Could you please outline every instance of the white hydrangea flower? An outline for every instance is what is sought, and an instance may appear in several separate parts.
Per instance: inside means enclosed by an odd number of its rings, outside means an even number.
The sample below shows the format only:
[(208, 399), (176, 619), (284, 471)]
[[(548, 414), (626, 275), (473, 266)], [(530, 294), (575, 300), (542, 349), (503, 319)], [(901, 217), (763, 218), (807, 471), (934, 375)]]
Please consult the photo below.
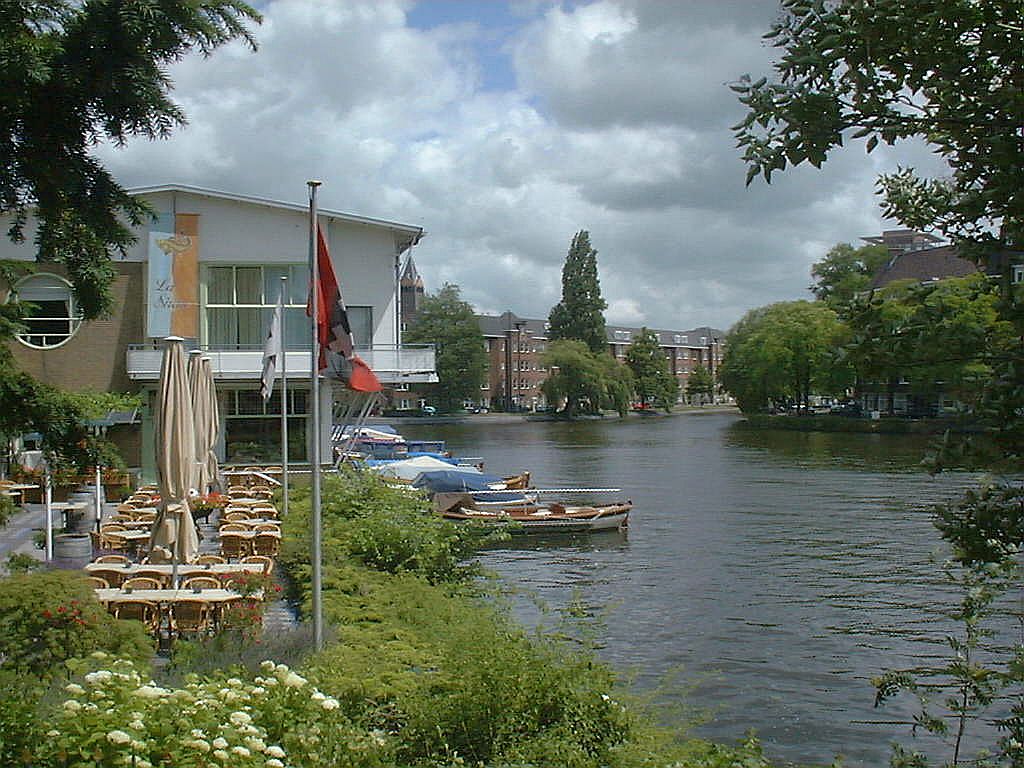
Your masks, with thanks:
[(85, 689), (81, 686), (75, 683), (71, 683), (65, 686), (65, 691), (70, 694), (75, 695), (81, 695), (85, 693)]
[(380, 729), (374, 729), (369, 732), (370, 739), (378, 746), (386, 746), (386, 732)]
[(266, 748), (265, 753), (272, 758), (284, 758), (286, 755), (285, 751), (280, 746), (276, 745), (271, 745)]
[(321, 706), (324, 710), (328, 710), (328, 711), (336, 709), (339, 707), (339, 703), (336, 699), (332, 698), (328, 698), (321, 702)]
[(276, 665), (273, 661), (269, 660), (265, 660), (261, 662), (260, 666), (264, 671), (268, 672), (272, 672), (276, 669)]
[(197, 728), (190, 731), (190, 735), (197, 739), (201, 739), (205, 738), (205, 732)]
[(236, 725), (244, 725), (249, 723), (253, 720), (248, 713), (240, 711), (230, 713), (229, 721)]
[(134, 762), (135, 768), (153, 768), (152, 763), (143, 759), (139, 759)]
[(317, 690), (313, 692), (311, 696), (311, 700), (316, 701), (322, 701), (327, 697), (323, 693)]
[(104, 660), (108, 658), (108, 654), (102, 651), (95, 651), (90, 654), (91, 658), (99, 660)]
[(213, 740), (212, 744), (214, 748), (219, 749), (224, 749), (228, 746), (228, 742), (222, 737), (218, 737)]
[(255, 696), (259, 696), (265, 693), (265, 688), (261, 687), (255, 687), (251, 689), (250, 693)]
[(266, 761), (265, 764), (266, 768), (284, 768), (284, 763), (277, 759), (271, 758)]
[(140, 720), (134, 720), (129, 723), (129, 727), (135, 730), (144, 730), (145, 726), (144, 722)]
[(96, 670), (96, 671), (86, 674), (84, 678), (87, 683), (94, 685), (105, 683), (109, 681), (113, 678), (113, 674), (108, 670)]
[(228, 753), (222, 750), (218, 749), (213, 752), (214, 757), (222, 762), (228, 761), (229, 757)]
[(166, 689), (151, 684), (149, 685), (142, 686), (134, 691), (134, 694), (140, 698), (151, 699), (161, 698), (167, 696), (170, 692)]
[(251, 756), (250, 750), (243, 746), (239, 745), (232, 748), (232, 752), (244, 758)]
[(185, 742), (185, 744), (205, 753), (210, 751), (211, 745), (206, 740), (199, 738)]
[(63, 707), (66, 711), (71, 712), (77, 712), (81, 710), (82, 706), (78, 701), (71, 699), (73, 700), (68, 700), (63, 703)]
[(120, 730), (113, 730), (107, 733), (106, 737), (109, 742), (116, 745), (121, 745), (129, 743), (132, 741), (131, 736), (125, 732)]
[(264, 681), (264, 685), (268, 687), (273, 687), (278, 685), (278, 680), (274, 678), (269, 678)]
[(288, 687), (298, 688), (304, 686), (307, 682), (307, 680), (301, 676), (293, 672), (289, 672), (282, 681), (283, 684)]
[(284, 674), (289, 671), (289, 667), (283, 663), (281, 664), (277, 664), (275, 668), (276, 673), (280, 674)]
[(51, 738), (55, 738), (60, 736), (60, 732), (56, 730), (49, 730), (46, 735)]
[(245, 739), (245, 743), (253, 752), (263, 752), (266, 748), (266, 746), (262, 739), (255, 736), (250, 736)]

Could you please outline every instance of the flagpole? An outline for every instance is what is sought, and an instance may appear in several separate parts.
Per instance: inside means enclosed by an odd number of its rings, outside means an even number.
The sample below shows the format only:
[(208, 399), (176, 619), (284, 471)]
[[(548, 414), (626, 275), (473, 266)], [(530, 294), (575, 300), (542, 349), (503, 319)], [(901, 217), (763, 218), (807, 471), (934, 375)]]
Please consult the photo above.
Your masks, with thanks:
[(281, 372), (281, 401), (282, 405), (281, 428), (282, 450), (282, 475), (283, 497), (282, 515), (287, 518), (289, 507), (289, 474), (287, 417), (288, 411), (286, 349), (287, 341), (286, 326), (284, 305), (287, 288), (287, 276), (281, 276), (280, 315), (281, 343), (280, 350)]
[(319, 651), (323, 646), (322, 586), (321, 519), (321, 485), (319, 371), (319, 313), (320, 295), (318, 257), (318, 216), (316, 196), (320, 181), (311, 180), (306, 183), (309, 189), (310, 211), (310, 238), (309, 251), (311, 280), (312, 328), (313, 332), (311, 362), (311, 388), (313, 433), (311, 462), (312, 550), (312, 604), (315, 648)]

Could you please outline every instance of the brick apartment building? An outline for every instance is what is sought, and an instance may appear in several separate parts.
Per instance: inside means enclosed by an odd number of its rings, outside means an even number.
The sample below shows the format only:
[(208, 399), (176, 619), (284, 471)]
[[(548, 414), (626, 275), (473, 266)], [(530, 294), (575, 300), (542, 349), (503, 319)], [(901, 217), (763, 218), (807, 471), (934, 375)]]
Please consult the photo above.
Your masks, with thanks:
[[(475, 405), (491, 408), (535, 410), (547, 406), (541, 387), (548, 373), (541, 360), (548, 343), (546, 320), (520, 317), (509, 311), (498, 316), (480, 315), (478, 319), (488, 352), (488, 375)], [(678, 381), (682, 399), (691, 370), (698, 366), (703, 366), (716, 373), (723, 357), (725, 332), (708, 326), (684, 331), (650, 329), (656, 334), (670, 371)], [(641, 329), (621, 326), (607, 326), (609, 353), (621, 362), (625, 360), (626, 351)]]

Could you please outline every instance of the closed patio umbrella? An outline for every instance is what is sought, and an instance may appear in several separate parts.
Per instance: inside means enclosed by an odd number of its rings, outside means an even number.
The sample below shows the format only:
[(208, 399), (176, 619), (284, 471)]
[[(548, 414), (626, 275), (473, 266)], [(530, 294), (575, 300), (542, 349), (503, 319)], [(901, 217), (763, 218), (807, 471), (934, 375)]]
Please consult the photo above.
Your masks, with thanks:
[(215, 450), (219, 429), (219, 412), (210, 359), (191, 352), (188, 363), (188, 375), (192, 399), (195, 430), (195, 459), (196, 477), (194, 487), (202, 494), (206, 494), (218, 481), (218, 466)]
[[(168, 337), (163, 357), (157, 395), (155, 427), (156, 453), (159, 489), (161, 499), (157, 517), (150, 536), (150, 549), (159, 546), (171, 549), (174, 564), (193, 561), (198, 551), (198, 536), (188, 503), (188, 498), (195, 476), (195, 432), (191, 393), (189, 387), (182, 338)], [(173, 576), (177, 580), (176, 566)]]

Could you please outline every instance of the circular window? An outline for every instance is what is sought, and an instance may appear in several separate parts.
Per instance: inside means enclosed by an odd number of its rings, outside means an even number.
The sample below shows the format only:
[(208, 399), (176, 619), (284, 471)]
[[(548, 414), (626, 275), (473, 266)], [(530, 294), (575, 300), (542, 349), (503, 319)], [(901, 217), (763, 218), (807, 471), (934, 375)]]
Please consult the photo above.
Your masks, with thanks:
[(14, 292), (16, 300), (28, 303), (21, 320), (26, 329), (17, 336), (18, 340), (30, 347), (40, 349), (49, 349), (61, 346), (74, 335), (81, 323), (81, 314), (77, 307), (71, 285), (61, 277), (50, 274), (32, 274), (22, 279), (15, 285)]

